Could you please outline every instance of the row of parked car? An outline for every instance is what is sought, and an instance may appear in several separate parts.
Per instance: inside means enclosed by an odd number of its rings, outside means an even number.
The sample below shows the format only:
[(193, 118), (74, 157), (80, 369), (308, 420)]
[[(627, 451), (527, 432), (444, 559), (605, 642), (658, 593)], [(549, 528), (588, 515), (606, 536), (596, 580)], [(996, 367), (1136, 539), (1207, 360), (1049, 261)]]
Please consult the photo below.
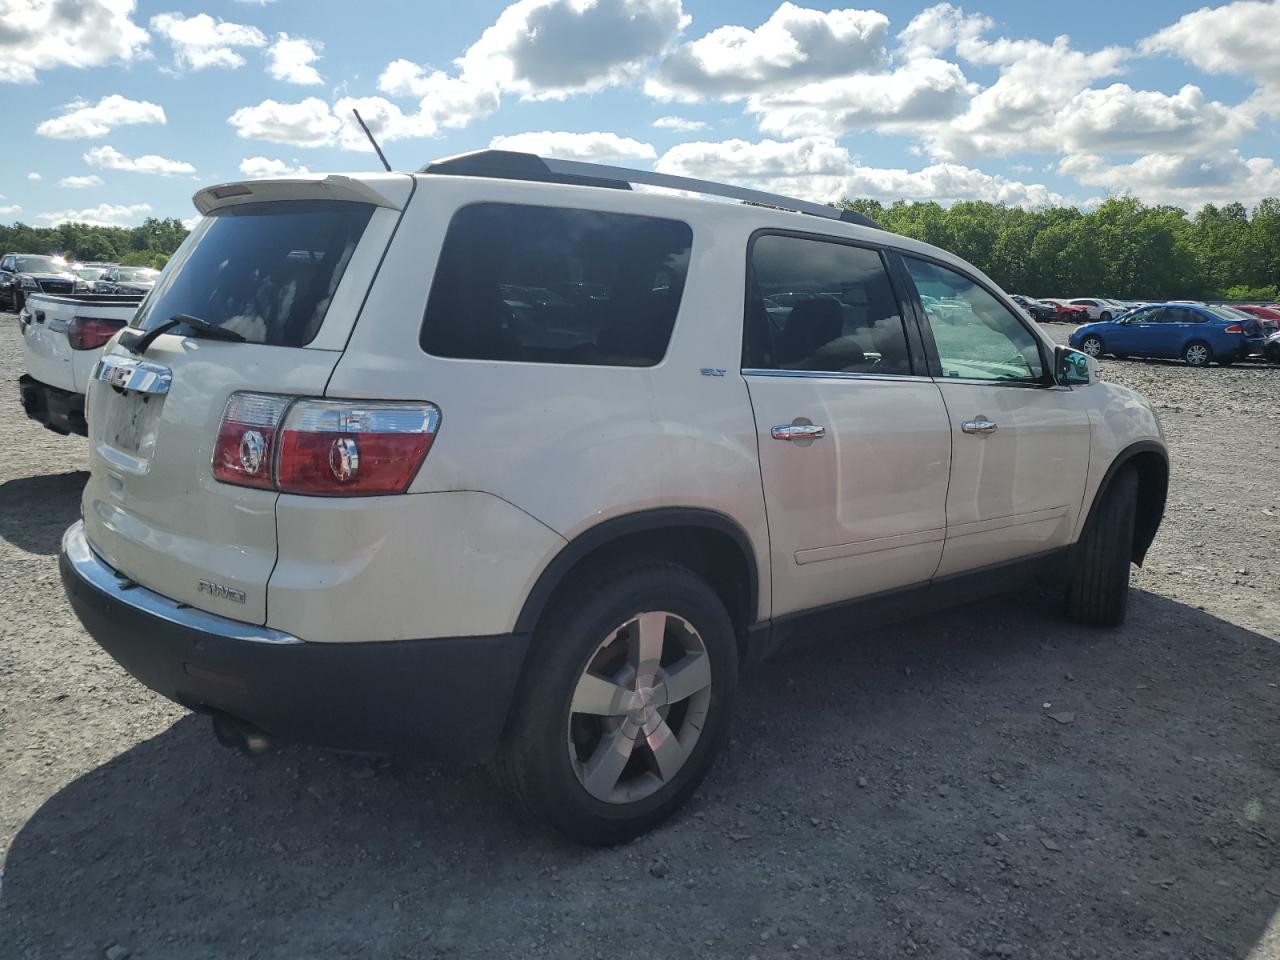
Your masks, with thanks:
[(1192, 366), (1202, 367), (1214, 362), (1223, 366), (1252, 357), (1259, 357), (1280, 365), (1280, 309), (1275, 305), (1230, 306), (1178, 301), (1166, 303), (1147, 304), (1110, 319), (1083, 324), (1071, 333), (1068, 340), (1071, 346), (1097, 358), (1107, 354), (1121, 360), (1129, 356), (1180, 359)]
[(158, 276), (158, 271), (147, 267), (127, 266), (109, 262), (69, 262), (59, 256), (38, 254), (9, 253), (0, 258), (0, 305), (12, 312), (20, 312), (28, 295), (36, 293), (65, 294), (90, 293), (128, 295), (142, 295), (150, 290)]

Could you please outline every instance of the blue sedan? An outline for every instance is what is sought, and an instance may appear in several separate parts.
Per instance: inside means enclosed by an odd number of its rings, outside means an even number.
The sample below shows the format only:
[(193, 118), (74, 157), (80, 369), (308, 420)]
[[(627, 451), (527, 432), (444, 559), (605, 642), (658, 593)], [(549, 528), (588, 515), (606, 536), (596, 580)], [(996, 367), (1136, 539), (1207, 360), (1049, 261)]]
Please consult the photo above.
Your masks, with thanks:
[(1157, 304), (1139, 308), (1110, 321), (1089, 323), (1079, 327), (1069, 335), (1070, 346), (1096, 357), (1109, 354), (1118, 358), (1133, 356), (1181, 359), (1191, 366), (1205, 366), (1211, 362), (1227, 365), (1248, 355), (1251, 345), (1245, 334), (1246, 317), (1238, 311), (1225, 307), (1179, 304)]

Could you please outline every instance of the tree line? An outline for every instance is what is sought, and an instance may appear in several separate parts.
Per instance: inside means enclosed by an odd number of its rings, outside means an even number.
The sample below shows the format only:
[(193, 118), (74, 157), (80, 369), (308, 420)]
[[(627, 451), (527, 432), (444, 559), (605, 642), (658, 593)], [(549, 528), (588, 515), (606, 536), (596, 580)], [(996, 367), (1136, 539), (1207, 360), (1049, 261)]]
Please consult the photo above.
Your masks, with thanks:
[(20, 223), (9, 226), (0, 225), (0, 254), (12, 252), (61, 255), (69, 260), (118, 262), (126, 265), (162, 268), (189, 232), (178, 218), (147, 218), (140, 227), (114, 227), (67, 223), (52, 227), (36, 227)]
[[(1073, 207), (1053, 207), (1031, 210), (982, 202), (960, 202), (946, 208), (935, 202), (844, 200), (841, 205), (870, 216), (887, 230), (937, 245), (975, 264), (1006, 290), (1036, 296), (1099, 296), (1123, 299), (1191, 299), (1280, 300), (1280, 199), (1265, 198), (1250, 213), (1242, 204), (1206, 205), (1193, 217), (1175, 206), (1148, 206), (1133, 197), (1110, 198), (1088, 213)], [(188, 233), (179, 218), (149, 218), (140, 227), (109, 227), (70, 223), (44, 229), (19, 223), (0, 227), (0, 252), (59, 253), (68, 259), (101, 260), (161, 268)]]
[(1088, 213), (1070, 206), (1030, 210), (982, 202), (959, 202), (946, 209), (935, 202), (896, 202), (887, 206), (872, 200), (845, 200), (841, 205), (870, 216), (885, 229), (939, 246), (978, 266), (1006, 291), (1035, 296), (1097, 296), (1121, 299), (1218, 299), (1276, 301), (1280, 296), (1280, 199), (1264, 198), (1250, 214), (1240, 202), (1224, 206), (1206, 205), (1193, 217), (1174, 206), (1148, 206), (1131, 197), (1110, 198)]

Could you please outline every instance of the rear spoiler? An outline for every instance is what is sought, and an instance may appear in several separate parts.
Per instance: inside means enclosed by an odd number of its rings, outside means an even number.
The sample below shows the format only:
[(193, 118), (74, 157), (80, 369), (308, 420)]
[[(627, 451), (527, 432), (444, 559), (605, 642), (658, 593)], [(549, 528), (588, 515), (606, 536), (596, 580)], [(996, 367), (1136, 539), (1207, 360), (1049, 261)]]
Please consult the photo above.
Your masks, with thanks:
[(286, 200), (323, 199), (365, 203), (396, 210), (402, 209), (412, 191), (413, 178), (405, 174), (371, 173), (357, 177), (342, 175), (317, 175), (223, 183), (202, 189), (193, 196), (193, 204), (202, 215), (221, 208), (246, 203)]

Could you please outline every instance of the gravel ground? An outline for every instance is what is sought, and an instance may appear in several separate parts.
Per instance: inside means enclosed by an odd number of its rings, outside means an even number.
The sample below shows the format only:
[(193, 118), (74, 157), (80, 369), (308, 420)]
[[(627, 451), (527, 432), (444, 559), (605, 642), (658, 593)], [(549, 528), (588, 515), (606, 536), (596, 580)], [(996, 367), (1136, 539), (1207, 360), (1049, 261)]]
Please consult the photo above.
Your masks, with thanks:
[(1128, 626), (1109, 633), (1069, 625), (1044, 596), (1013, 597), (790, 653), (743, 682), (734, 741), (694, 802), (669, 825), (618, 850), (581, 850), (514, 821), (482, 772), (359, 759), (289, 746), (253, 762), (216, 746), (207, 722), (166, 703), (128, 678), (82, 632), (61, 594), (54, 555), (61, 530), (77, 516), (86, 442), (45, 432), (19, 415), (19, 339), (12, 316), (0, 317), (0, 410), (21, 454), (0, 459), (0, 890), (0, 958), (235, 957), (723, 957), (1280, 958), (1280, 591), (1280, 370), (1248, 365), (1194, 370), (1170, 363), (1105, 362), (1104, 376), (1143, 389), (1160, 407), (1176, 463), (1168, 516), (1145, 569), (1137, 574)]

